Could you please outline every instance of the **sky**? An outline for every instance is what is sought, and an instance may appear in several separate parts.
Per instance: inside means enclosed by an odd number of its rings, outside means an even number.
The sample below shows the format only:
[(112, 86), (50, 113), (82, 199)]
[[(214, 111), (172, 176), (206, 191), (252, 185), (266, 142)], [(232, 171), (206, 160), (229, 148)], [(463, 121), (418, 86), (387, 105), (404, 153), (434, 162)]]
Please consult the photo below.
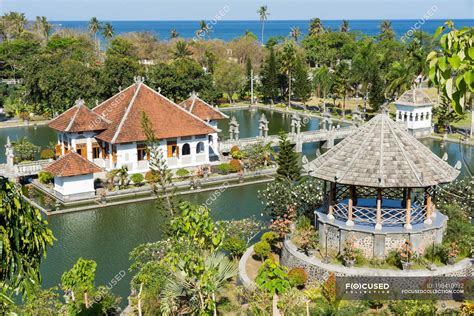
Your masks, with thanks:
[(268, 19), (279, 20), (306, 20), (316, 17), (327, 20), (333, 19), (420, 19), (435, 5), (437, 10), (432, 19), (474, 19), (474, 0), (337, 0), (269, 0), (263, 1), (245, 0), (99, 0), (0, 0), (0, 10), (2, 14), (11, 11), (17, 11), (25, 13), (28, 19), (33, 19), (37, 16), (45, 16), (50, 20), (58, 21), (63, 20), (88, 20), (94, 15), (100, 20), (199, 20), (204, 19), (209, 20), (226, 11), (222, 19), (231, 20), (255, 20), (259, 18), (256, 12), (259, 6), (267, 4), (270, 14)]

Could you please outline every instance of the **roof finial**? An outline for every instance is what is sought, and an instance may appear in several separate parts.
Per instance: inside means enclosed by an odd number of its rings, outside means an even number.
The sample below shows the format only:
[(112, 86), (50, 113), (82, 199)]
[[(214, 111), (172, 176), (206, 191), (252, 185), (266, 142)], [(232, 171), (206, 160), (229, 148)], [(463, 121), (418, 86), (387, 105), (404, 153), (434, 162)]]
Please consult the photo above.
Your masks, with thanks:
[(75, 106), (83, 106), (85, 103), (83, 99), (80, 98), (75, 101)]
[(388, 109), (387, 102), (385, 102), (382, 106), (381, 104), (380, 111), (381, 113), (387, 115), (388, 115), (389, 111)]
[(157, 90), (157, 92), (161, 94), (161, 87), (158, 87)]
[(134, 81), (136, 84), (140, 84), (144, 82), (144, 77), (140, 76), (136, 76), (134, 77)]

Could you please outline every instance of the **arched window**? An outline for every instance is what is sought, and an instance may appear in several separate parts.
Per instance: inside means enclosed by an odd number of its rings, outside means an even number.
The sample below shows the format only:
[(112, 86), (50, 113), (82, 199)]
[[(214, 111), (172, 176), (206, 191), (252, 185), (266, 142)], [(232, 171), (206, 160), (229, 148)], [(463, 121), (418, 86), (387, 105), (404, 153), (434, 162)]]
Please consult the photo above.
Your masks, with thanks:
[(203, 142), (199, 142), (197, 145), (196, 152), (197, 154), (205, 152), (204, 151), (204, 144)]
[(412, 121), (413, 121), (413, 113), (410, 113), (409, 116), (409, 120)]
[(182, 154), (183, 156), (188, 155), (190, 155), (190, 145), (187, 143), (185, 143), (182, 147)]
[(415, 113), (415, 121), (418, 121), (418, 113)]
[(420, 121), (423, 121), (424, 119), (424, 113), (421, 113), (420, 116)]
[(401, 120), (402, 120), (402, 113), (400, 110), (398, 113), (398, 119)]
[(429, 120), (430, 118), (430, 112), (427, 112), (426, 115), (426, 119)]
[(404, 115), (404, 120), (406, 123), (407, 119), (407, 112), (405, 112)]

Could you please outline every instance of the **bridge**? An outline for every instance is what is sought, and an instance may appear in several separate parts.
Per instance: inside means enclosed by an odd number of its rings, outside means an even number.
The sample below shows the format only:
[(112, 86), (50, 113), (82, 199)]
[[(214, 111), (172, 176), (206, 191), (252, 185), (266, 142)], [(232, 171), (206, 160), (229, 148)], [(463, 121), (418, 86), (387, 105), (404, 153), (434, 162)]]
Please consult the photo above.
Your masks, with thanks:
[[(334, 140), (342, 139), (353, 133), (356, 129), (356, 127), (350, 126), (338, 129), (326, 130), (316, 130), (297, 133), (289, 133), (288, 137), (291, 142), (296, 144), (295, 148), (297, 152), (301, 152), (303, 143), (326, 142), (326, 148), (331, 148), (334, 144)], [(221, 141), (219, 143), (219, 152), (222, 153), (230, 152), (231, 148), (235, 146), (242, 148), (262, 142), (265, 143), (271, 143), (272, 146), (277, 146), (279, 142), (279, 135), (270, 135), (268, 136), (261, 136), (239, 139), (232, 139)]]
[(39, 160), (27, 162), (20, 163), (11, 165), (7, 164), (0, 164), (0, 176), (11, 178), (21, 177), (34, 175), (38, 174), (41, 170), (54, 161), (51, 159), (42, 159), (44, 160)]

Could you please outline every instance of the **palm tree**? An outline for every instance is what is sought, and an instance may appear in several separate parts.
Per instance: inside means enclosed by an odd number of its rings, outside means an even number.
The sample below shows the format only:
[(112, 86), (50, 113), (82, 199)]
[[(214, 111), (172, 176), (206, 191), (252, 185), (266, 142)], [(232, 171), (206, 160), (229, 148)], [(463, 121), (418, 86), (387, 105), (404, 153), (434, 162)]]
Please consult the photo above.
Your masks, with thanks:
[(301, 31), (299, 27), (292, 27), (290, 32), (290, 36), (296, 41), (294, 42), (298, 42), (298, 39), (301, 35)]
[(409, 90), (412, 86), (415, 78), (417, 74), (410, 66), (407, 62), (404, 61), (400, 62), (396, 61), (391, 66), (386, 78), (387, 84), (385, 91), (385, 94), (389, 97), (394, 98), (399, 95), (405, 91)]
[(359, 82), (361, 86), (361, 91), (364, 96), (364, 109), (366, 109), (366, 103), (368, 98), (368, 94), (371, 82), (372, 82), (374, 77), (374, 73), (377, 73), (379, 68), (382, 61), (382, 57), (380, 53), (379, 54), (375, 48), (373, 40), (369, 39), (361, 41), (353, 60), (351, 72), (355, 80)]
[(89, 30), (90, 33), (94, 34), (94, 40), (97, 46), (97, 48), (100, 47), (97, 38), (97, 34), (100, 30), (101, 29), (101, 25), (99, 21), (96, 17), (92, 17), (90, 21), (88, 26)]
[(51, 24), (48, 22), (46, 17), (44, 16), (37, 16), (36, 19), (35, 26), (38, 31), (44, 39), (45, 41), (45, 43), (47, 43), (49, 38), (49, 34), (51, 30)]
[(196, 36), (201, 37), (199, 38), (204, 38), (207, 36), (209, 36), (209, 34), (211, 31), (207, 23), (203, 20), (202, 19), (199, 23), (199, 28), (196, 32)]
[(380, 36), (382, 39), (386, 39), (393, 40), (395, 35), (394, 31), (393, 30), (391, 21), (385, 20), (381, 22), (380, 29)]
[(128, 180), (128, 170), (127, 166), (122, 166), (121, 168), (117, 170), (116, 175), (118, 177), (119, 181), (119, 186), (121, 189), (125, 188), (126, 185)]
[(171, 29), (170, 33), (170, 37), (171, 39), (178, 38), (179, 36), (179, 34), (175, 28), (174, 28), (172, 29)]
[(204, 261), (202, 273), (197, 274), (189, 273), (182, 263), (178, 265), (178, 268), (169, 275), (161, 298), (161, 312), (166, 315), (173, 314), (173, 311), (183, 312), (187, 314), (209, 313), (211, 308), (213, 315), (217, 315), (216, 295), (221, 292), (225, 283), (237, 274), (238, 270), (237, 263), (228, 259), (222, 252), (216, 252), (209, 255), (204, 253)]
[(3, 30), (4, 36), (7, 41), (20, 35), (24, 32), (27, 21), (26, 17), (24, 13), (14, 12), (10, 12), (5, 14), (2, 18)]
[(102, 30), (102, 34), (106, 40), (107, 40), (113, 37), (114, 33), (114, 30), (112, 24), (107, 22), (108, 23), (105, 23), (103, 28)]
[(267, 21), (268, 17), (270, 14), (268, 11), (267, 5), (264, 5), (259, 8), (257, 12), (259, 14), (261, 25), (261, 43), (263, 47), (264, 45), (264, 31), (265, 21)]
[(347, 20), (343, 20), (342, 23), (340, 30), (342, 32), (349, 32), (350, 30), (349, 25), (349, 21)]
[(286, 73), (288, 80), (288, 107), (292, 106), (291, 105), (291, 90), (292, 76), (292, 72), (295, 66), (296, 62), (296, 49), (293, 41), (288, 41), (284, 46), (281, 58), (282, 66), (282, 70)]
[(324, 32), (324, 28), (322, 23), (320, 19), (319, 18), (315, 18), (310, 21), (310, 35), (316, 35)]
[(183, 40), (181, 40), (177, 42), (176, 45), (174, 52), (174, 56), (176, 59), (185, 58), (192, 55), (192, 53), (189, 49), (188, 44)]

